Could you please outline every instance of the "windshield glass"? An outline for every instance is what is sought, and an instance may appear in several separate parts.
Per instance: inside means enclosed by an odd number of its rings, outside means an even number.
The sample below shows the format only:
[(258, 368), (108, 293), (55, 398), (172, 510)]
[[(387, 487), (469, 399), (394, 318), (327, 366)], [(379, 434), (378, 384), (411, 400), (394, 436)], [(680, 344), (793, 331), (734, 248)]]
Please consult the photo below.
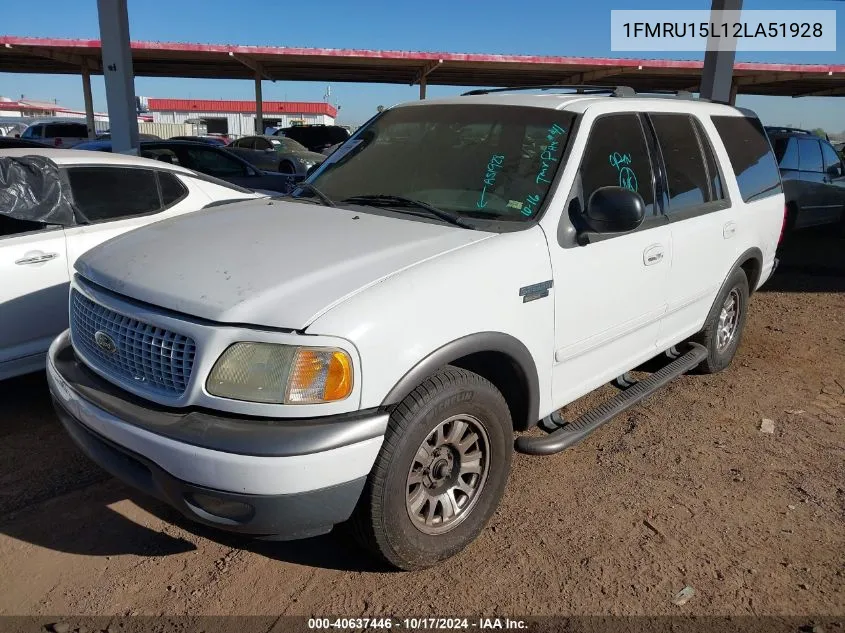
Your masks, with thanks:
[(358, 196), (402, 196), (466, 216), (512, 220), (528, 220), (535, 216), (543, 203), (562, 159), (574, 114), (545, 108), (486, 105), (444, 105), (403, 106), (386, 112), (331, 155), (309, 181), (333, 200), (340, 202)]

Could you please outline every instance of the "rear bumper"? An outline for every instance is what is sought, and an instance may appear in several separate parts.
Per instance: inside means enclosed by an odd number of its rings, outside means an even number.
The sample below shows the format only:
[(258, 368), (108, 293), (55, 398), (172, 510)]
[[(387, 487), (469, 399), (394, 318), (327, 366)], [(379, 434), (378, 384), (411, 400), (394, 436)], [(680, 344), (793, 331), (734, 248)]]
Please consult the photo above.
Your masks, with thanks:
[[(57, 414), (71, 437), (92, 460), (128, 485), (165, 502), (197, 522), (235, 532), (281, 539), (301, 538), (326, 532), (351, 515), (383, 440), (383, 434), (370, 437), (388, 417), (384, 412), (331, 420), (338, 437), (327, 439), (325, 426), (318, 420), (254, 420), (231, 418), (192, 418), (188, 415), (150, 409), (145, 418), (132, 408), (140, 405), (129, 400), (117, 405), (112, 399), (118, 397), (103, 380), (88, 372), (76, 361), (66, 332), (55, 341), (48, 354), (47, 375)], [(289, 439), (302, 451), (319, 450), (281, 456), (243, 452), (248, 446), (232, 441), (242, 452), (228, 452), (179, 439), (175, 427), (200, 425), (206, 433), (196, 436), (216, 446), (237, 432), (239, 422), (248, 436), (251, 423)], [(114, 414), (125, 408), (127, 420)], [(308, 434), (308, 425), (313, 423), (313, 434)], [(275, 443), (277, 453), (284, 449)], [(266, 434), (258, 435), (266, 443)]]

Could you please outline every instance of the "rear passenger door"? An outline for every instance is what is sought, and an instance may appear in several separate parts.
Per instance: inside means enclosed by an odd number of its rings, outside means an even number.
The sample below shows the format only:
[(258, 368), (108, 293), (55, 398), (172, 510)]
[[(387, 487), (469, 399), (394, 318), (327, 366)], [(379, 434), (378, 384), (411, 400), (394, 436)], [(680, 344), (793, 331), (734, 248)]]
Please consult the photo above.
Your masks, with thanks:
[[(553, 379), (553, 402), (562, 406), (657, 354), (656, 345), (666, 307), (666, 295), (672, 248), (669, 228), (656, 200), (651, 153), (640, 115), (631, 112), (598, 115), (590, 128), (575, 180), (568, 198), (557, 237), (549, 240), (550, 255), (554, 274), (555, 302), (555, 341)], [(638, 229), (625, 233), (606, 234), (581, 245), (568, 232), (583, 223), (582, 216), (592, 193), (604, 186), (622, 186), (640, 193), (646, 205), (646, 218)]]
[(671, 113), (653, 113), (648, 116), (659, 150), (661, 170), (665, 187), (665, 213), (668, 218), (673, 248), (672, 263), (668, 284), (668, 306), (658, 346), (665, 349), (699, 330), (730, 267), (739, 255), (737, 234), (740, 229), (724, 190), (723, 181), (710, 141), (700, 121), (691, 115)]

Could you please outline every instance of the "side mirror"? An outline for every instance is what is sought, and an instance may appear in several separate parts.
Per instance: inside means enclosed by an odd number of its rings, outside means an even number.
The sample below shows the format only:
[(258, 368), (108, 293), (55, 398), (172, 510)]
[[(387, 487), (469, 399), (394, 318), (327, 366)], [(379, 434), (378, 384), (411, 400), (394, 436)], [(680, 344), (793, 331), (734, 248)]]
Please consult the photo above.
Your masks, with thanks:
[(321, 165), (323, 163), (317, 163), (308, 168), (307, 172), (306, 173), (306, 178), (311, 176)]
[(638, 193), (622, 187), (614, 186), (606, 186), (595, 190), (590, 197), (583, 218), (589, 230), (598, 233), (618, 233), (631, 231), (639, 227), (645, 217), (645, 204), (642, 196)]
[(827, 169), (827, 175), (832, 178), (837, 178), (843, 175), (841, 163), (839, 164), (830, 165)]

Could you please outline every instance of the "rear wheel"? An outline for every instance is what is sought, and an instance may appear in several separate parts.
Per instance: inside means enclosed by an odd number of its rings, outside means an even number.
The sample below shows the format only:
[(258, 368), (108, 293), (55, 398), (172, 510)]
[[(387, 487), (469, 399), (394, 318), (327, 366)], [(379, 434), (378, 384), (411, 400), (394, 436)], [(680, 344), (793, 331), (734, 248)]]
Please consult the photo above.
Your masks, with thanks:
[(748, 280), (743, 269), (739, 268), (734, 271), (722, 290), (705, 322), (705, 327), (692, 340), (705, 346), (709, 352), (707, 359), (698, 366), (697, 370), (702, 373), (716, 373), (728, 367), (732, 361), (740, 342), (746, 319), (749, 294)]
[(392, 414), (384, 442), (352, 520), (357, 538), (366, 548), (391, 565), (406, 570), (428, 567), (461, 551), (478, 535), (498, 505), (506, 483), (512, 457), (513, 433), (509, 409), (501, 393), (482, 376), (448, 365), (427, 379), (401, 402)]

